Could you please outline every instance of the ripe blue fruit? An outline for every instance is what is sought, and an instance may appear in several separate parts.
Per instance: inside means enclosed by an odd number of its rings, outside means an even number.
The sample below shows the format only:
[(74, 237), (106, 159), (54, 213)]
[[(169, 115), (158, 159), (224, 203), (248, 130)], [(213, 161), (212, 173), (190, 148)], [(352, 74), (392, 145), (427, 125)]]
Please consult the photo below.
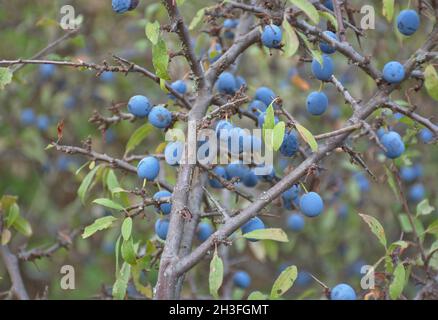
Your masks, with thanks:
[(419, 133), (419, 137), (422, 142), (426, 144), (432, 141), (433, 137), (433, 133), (427, 128), (422, 128)]
[(69, 96), (64, 102), (64, 107), (67, 109), (72, 109), (76, 106), (77, 102), (77, 99), (73, 96)]
[(342, 112), (339, 106), (333, 106), (330, 111), (329, 115), (330, 119), (335, 120), (339, 119), (342, 115)]
[(417, 183), (410, 187), (409, 192), (409, 200), (415, 203), (419, 202), (425, 198), (425, 189), (423, 184), (419, 183)]
[(243, 138), (243, 152), (255, 154), (255, 153), (259, 153), (259, 155), (262, 151), (262, 142), (260, 138), (256, 136), (252, 135), (245, 135)]
[(415, 10), (405, 10), (401, 11), (397, 18), (397, 27), (399, 31), (403, 34), (407, 36), (410, 36), (414, 34), (418, 29), (420, 25), (420, 18), (418, 14)]
[(245, 289), (249, 287), (251, 283), (251, 278), (247, 272), (243, 271), (238, 271), (234, 274), (233, 279), (233, 281), (234, 285), (240, 288)]
[(248, 169), (240, 162), (234, 162), (229, 164), (228, 164), (225, 170), (226, 170), (227, 175), (228, 179), (237, 178), (238, 178), (242, 181)]
[[(224, 179), (227, 179), (228, 177), (225, 168), (224, 168), (220, 166), (216, 166), (213, 170), (213, 172)], [(224, 188), (224, 187), (221, 182), (218, 179), (214, 178), (213, 178), (209, 180), (209, 182), (211, 187), (216, 189), (220, 189)]]
[(158, 176), (160, 169), (160, 167), (158, 159), (154, 157), (150, 156), (143, 158), (139, 163), (137, 167), (137, 173), (139, 178), (141, 179), (145, 179), (149, 181), (153, 181)]
[(219, 138), (221, 134), (222, 129), (223, 130), (226, 132), (227, 132), (234, 128), (233, 124), (230, 122), (226, 120), (221, 120), (216, 124), (216, 128), (215, 129), (217, 137)]
[(304, 271), (299, 271), (296, 280), (296, 284), (299, 286), (303, 287), (309, 285), (312, 280), (312, 278), (310, 274), (308, 272)]
[(110, 83), (114, 81), (114, 73), (109, 71), (104, 71), (100, 76), (100, 78), (103, 82)]
[(43, 131), (47, 131), (49, 127), (50, 123), (50, 120), (48, 116), (44, 115), (39, 115), (37, 119), (37, 125), (38, 129), (42, 130)]
[(201, 222), (198, 224), (197, 231), (197, 237), (199, 241), (203, 242), (205, 241), (213, 234), (214, 230), (214, 229), (210, 223), (206, 222)]
[(392, 61), (387, 63), (384, 67), (383, 72), (383, 76), (384, 80), (392, 84), (400, 83), (405, 77), (405, 73), (404, 66), (400, 63), (396, 61)]
[[(258, 124), (259, 128), (262, 128), (265, 121), (266, 114), (267, 113), (264, 112), (260, 113), (257, 119), (258, 119)], [(279, 121), (278, 117), (276, 115), (274, 118), (274, 124), (277, 124)]]
[(147, 97), (140, 95), (136, 95), (132, 97), (131, 97), (128, 103), (128, 111), (135, 116), (141, 118), (147, 117), (150, 112), (152, 107)]
[(229, 94), (231, 95), (235, 93), (237, 89), (236, 79), (235, 79), (234, 75), (228, 72), (223, 72), (219, 77), (217, 81), (217, 88), (220, 93)]
[(356, 294), (353, 288), (350, 286), (342, 283), (337, 285), (331, 290), (330, 296), (331, 300), (356, 300)]
[(317, 193), (313, 192), (309, 192), (309, 193), (303, 195), (300, 199), (300, 206), (301, 212), (305, 215), (309, 217), (314, 217), (319, 216), (322, 212), (324, 208), (323, 200), (321, 198)]
[(284, 192), (283, 192), (282, 196), (283, 202), (290, 202), (290, 201), (295, 199), (298, 198), (300, 191), (300, 186), (298, 185), (293, 185), (292, 187)]
[(252, 113), (256, 116), (257, 116), (261, 113), (266, 111), (267, 107), (267, 105), (263, 102), (259, 100), (253, 100), (248, 106), (248, 111)]
[[(326, 42), (320, 42), (320, 44), (319, 46), (322, 52), (328, 54), (333, 54), (336, 50), (336, 48), (331, 46)], [(337, 35), (334, 33), (330, 31), (324, 31), (323, 33), (331, 38), (335, 40), (338, 40)]]
[(233, 29), (237, 27), (239, 23), (239, 20), (237, 19), (225, 19), (223, 25), (224, 28), (229, 29)]
[[(263, 222), (260, 218), (257, 217), (253, 217), (241, 227), (242, 234), (246, 234), (256, 230), (263, 229), (265, 229), (265, 226)], [(252, 242), (256, 242), (259, 240), (255, 239), (247, 239)]]
[(234, 128), (233, 128), (229, 131), (230, 135), (229, 139), (228, 140), (228, 150), (233, 154), (239, 154), (243, 152), (244, 142), (245, 137), (248, 136), (245, 131), (242, 128), (236, 127)]
[(261, 36), (261, 40), (264, 46), (268, 47), (269, 48), (278, 48), (280, 45), (282, 38), (282, 32), (280, 28), (277, 26), (272, 24), (270, 25), (265, 26)]
[(124, 13), (128, 11), (132, 10), (136, 8), (139, 2), (138, 0), (112, 0), (112, 8), (114, 12), (119, 13)]
[(280, 148), (280, 153), (285, 156), (288, 157), (292, 157), (298, 150), (299, 145), (298, 142), (298, 138), (295, 132), (291, 131), (285, 133), (284, 138), (282, 144)]
[(234, 79), (236, 79), (236, 89), (238, 90), (243, 86), (247, 87), (247, 83), (245, 79), (241, 76), (238, 76)]
[(341, 204), (338, 209), (338, 216), (341, 218), (346, 218), (348, 214), (349, 210), (347, 205), (345, 204)]
[(21, 123), (25, 125), (31, 125), (35, 122), (36, 118), (36, 116), (32, 108), (25, 108), (21, 113), (20, 120), (21, 118)]
[(152, 108), (152, 109), (149, 113), (148, 118), (149, 122), (154, 126), (158, 128), (168, 128), (172, 121), (172, 113), (164, 107), (162, 106), (157, 106)]
[[(171, 84), (171, 88), (180, 94), (183, 95), (187, 92), (187, 87), (186, 83), (182, 80), (177, 80)], [(175, 99), (175, 97), (171, 94), (168, 95), (170, 99)]]
[(323, 55), (323, 65), (320, 64), (319, 61), (314, 58), (311, 65), (312, 74), (318, 79), (322, 81), (329, 81), (334, 72), (334, 65), (333, 61), (330, 56), (326, 55)]
[(407, 167), (402, 167), (400, 170), (400, 176), (403, 181), (407, 182), (411, 182), (418, 178), (418, 170), (416, 170), (415, 166), (405, 166)]
[(42, 78), (46, 79), (50, 78), (54, 75), (56, 68), (56, 66), (52, 64), (41, 64), (39, 67), (39, 71)]
[(259, 177), (255, 174), (253, 170), (251, 170), (247, 169), (242, 181), (245, 186), (251, 188), (256, 186), (259, 180)]
[(325, 93), (323, 92), (313, 92), (308, 95), (306, 103), (307, 105), (307, 111), (311, 114), (317, 116), (322, 115), (326, 110), (328, 106), (328, 99)]
[(210, 47), (207, 53), (208, 54), (208, 58), (211, 64), (215, 62), (221, 57), (222, 53), (222, 46), (218, 43), (216, 43), (216, 44)]
[(271, 89), (267, 87), (260, 87), (256, 90), (255, 95), (255, 100), (259, 100), (263, 102), (266, 106), (269, 106), (271, 103), (276, 97), (276, 96), (275, 92)]
[(296, 232), (302, 231), (305, 225), (305, 221), (303, 217), (299, 214), (292, 214), (288, 217), (287, 222), (287, 226), (289, 230)]
[[(157, 201), (162, 200), (160, 199), (171, 197), (172, 195), (169, 191), (165, 190), (161, 190), (163, 191), (158, 191), (158, 192), (154, 194), (153, 199)], [(167, 202), (165, 203), (161, 203), (159, 206), (159, 210), (162, 214), (166, 215), (170, 214), (172, 206), (171, 203)]]
[(323, 5), (327, 8), (333, 11), (334, 10), (333, 1), (331, 0), (324, 0)]
[(169, 226), (169, 221), (166, 219), (158, 219), (155, 224), (155, 232), (160, 239), (164, 241), (167, 237)]
[(365, 175), (361, 172), (358, 172), (353, 176), (359, 188), (359, 189), (362, 193), (365, 192), (369, 191), (370, 187), (370, 185), (369, 181)]
[(389, 131), (389, 132), (383, 135), (381, 139), (382, 146), (383, 145), (386, 149), (386, 156), (391, 159), (393, 159), (397, 158), (402, 155), (405, 150), (405, 146), (402, 139), (398, 133), (394, 131)]
[(170, 142), (166, 147), (164, 151), (165, 160), (169, 165), (174, 166), (178, 165), (180, 163), (183, 153), (184, 149), (184, 145), (181, 141), (177, 141), (175, 142)]

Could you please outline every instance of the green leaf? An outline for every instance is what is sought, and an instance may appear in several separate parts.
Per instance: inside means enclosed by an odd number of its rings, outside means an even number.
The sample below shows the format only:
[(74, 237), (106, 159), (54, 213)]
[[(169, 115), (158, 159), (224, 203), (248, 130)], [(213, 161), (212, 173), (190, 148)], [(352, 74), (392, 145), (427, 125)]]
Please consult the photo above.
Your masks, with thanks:
[(152, 48), (152, 59), (153, 65), (155, 69), (156, 74), (159, 78), (167, 80), (170, 80), (170, 76), (168, 75), (169, 55), (167, 49), (166, 43), (163, 38), (160, 38), (156, 45), (155, 44)]
[(391, 22), (392, 18), (393, 20), (394, 10), (394, 0), (383, 0), (383, 5), (382, 12), (383, 16), (385, 16), (388, 22)]
[(97, 204), (113, 209), (121, 211), (125, 210), (123, 209), (125, 208), (121, 205), (117, 203), (112, 200), (105, 198), (94, 199), (93, 203)]
[(205, 12), (206, 8), (201, 8), (203, 9), (198, 10), (195, 16), (191, 22), (189, 26), (189, 30), (191, 30), (195, 29), (202, 20), (205, 14)]
[(27, 237), (30, 237), (32, 234), (32, 228), (28, 220), (22, 217), (23, 216), (18, 216), (15, 220), (12, 226), (20, 233)]
[(276, 124), (273, 131), (273, 149), (277, 152), (280, 148), (283, 142), (285, 133), (285, 123), (282, 121)]
[(79, 197), (82, 203), (85, 203), (85, 198), (88, 190), (90, 186), (99, 167), (100, 166), (96, 166), (86, 175), (77, 191)]
[(436, 220), (430, 224), (426, 230), (425, 233), (433, 234), (437, 236), (438, 236), (438, 220)]
[(395, 269), (393, 274), (393, 278), (392, 282), (389, 287), (389, 291), (390, 297), (393, 301), (399, 298), (402, 293), (405, 283), (405, 269), (403, 264), (399, 263)]
[(9, 228), (15, 223), (15, 222), (20, 215), (19, 206), (15, 203), (13, 203), (9, 208), (8, 213), (6, 217), (6, 222), (7, 220), (6, 227)]
[(389, 255), (393, 253), (396, 248), (406, 249), (409, 245), (409, 243), (405, 241), (401, 240), (393, 243), (389, 246), (387, 254)]
[(116, 279), (119, 272), (119, 261), (120, 247), (121, 235), (119, 235), (115, 244), (115, 273)]
[(396, 183), (392, 172), (386, 165), (384, 166), (387, 178), (387, 181), (392, 191), (397, 199), (399, 199), (399, 194), (396, 185)]
[(153, 130), (153, 127), (148, 123), (147, 123), (136, 129), (129, 139), (127, 143), (125, 153), (127, 153), (135, 149)]
[(271, 291), (270, 298), (271, 299), (276, 299), (280, 297), (287, 291), (292, 287), (297, 277), (297, 267), (295, 266), (289, 266), (281, 273), (274, 283)]
[(290, 2), (301, 10), (311, 19), (314, 24), (318, 24), (319, 22), (319, 15), (317, 10), (313, 4), (310, 1), (306, 0), (289, 0)]
[(425, 86), (430, 97), (435, 100), (438, 101), (438, 75), (433, 65), (428, 65), (425, 69), (424, 73), (425, 81)]
[(108, 188), (112, 194), (112, 195), (116, 192), (113, 190), (116, 190), (117, 191), (120, 187), (117, 177), (112, 169), (110, 169), (107, 174), (106, 179), (106, 184)]
[(303, 126), (298, 123), (296, 123), (295, 126), (297, 130), (306, 143), (308, 144), (313, 152), (317, 152), (318, 150), (318, 144), (312, 133)]
[(410, 233), (413, 231), (408, 217), (407, 214), (399, 214), (398, 216), (402, 230), (403, 232)]
[(126, 294), (127, 287), (131, 272), (131, 267), (128, 263), (124, 263), (113, 286), (112, 294), (114, 299), (121, 300), (123, 300)]
[(122, 242), (121, 249), (121, 253), (122, 257), (125, 261), (131, 265), (135, 265), (136, 263), (136, 254), (133, 243), (133, 239), (131, 237), (129, 240), (125, 240)]
[(268, 228), (266, 229), (260, 229), (252, 231), (248, 233), (243, 234), (243, 237), (247, 239), (267, 240), (271, 240), (281, 242), (288, 242), (289, 240), (286, 233), (281, 229), (277, 228)]
[(224, 269), (222, 259), (218, 256), (217, 252), (217, 248), (216, 248), (212, 259), (210, 264), (209, 281), (209, 287), (210, 293), (214, 298), (218, 298), (218, 291), (222, 284), (223, 280), (223, 275)]
[(371, 230), (373, 234), (377, 235), (376, 236), (379, 240), (382, 245), (386, 248), (387, 244), (387, 242), (384, 229), (383, 227), (377, 219), (371, 216), (363, 214), (359, 214), (360, 217), (367, 223)]
[(275, 123), (275, 114), (273, 106), (273, 101), (268, 107), (266, 111), (265, 119), (264, 120), (263, 129), (274, 129)]
[(323, 11), (319, 11), (319, 16), (329, 21), (335, 28), (337, 30), (339, 29), (337, 20), (335, 16), (328, 12)]
[(8, 68), (0, 68), (0, 90), (3, 90), (7, 84), (11, 83), (13, 74), (12, 70)]
[(323, 66), (323, 61), (322, 52), (318, 50), (313, 49), (306, 35), (298, 31), (296, 31), (297, 33), (305, 44), (308, 49), (311, 53), (314, 59), (318, 61), (321, 66)]
[(112, 226), (112, 224), (118, 219), (112, 216), (104, 216), (106, 217), (99, 218), (94, 221), (93, 224), (89, 225), (90, 226), (85, 227), (82, 237), (84, 239), (89, 237), (98, 231), (100, 231), (108, 228)]
[(422, 215), (428, 215), (434, 211), (435, 209), (435, 207), (431, 206), (428, 199), (424, 199), (419, 203), (417, 204), (416, 211), (417, 216)]
[(259, 291), (255, 291), (253, 292), (248, 296), (248, 300), (267, 300), (267, 295), (262, 293)]
[(130, 217), (126, 217), (128, 218), (125, 218), (122, 224), (121, 230), (122, 236), (125, 241), (129, 239), (131, 237), (132, 229), (132, 218)]
[(160, 34), (160, 25), (158, 21), (156, 21), (152, 23), (151, 22), (147, 22), (145, 29), (145, 33), (147, 37), (151, 42), (155, 46), (158, 42)]
[(287, 20), (288, 19), (284, 19), (282, 26), (285, 32), (284, 44), (285, 44), (283, 48), (283, 53), (286, 58), (291, 57), (296, 53), (299, 47), (299, 40), (297, 35), (294, 29)]

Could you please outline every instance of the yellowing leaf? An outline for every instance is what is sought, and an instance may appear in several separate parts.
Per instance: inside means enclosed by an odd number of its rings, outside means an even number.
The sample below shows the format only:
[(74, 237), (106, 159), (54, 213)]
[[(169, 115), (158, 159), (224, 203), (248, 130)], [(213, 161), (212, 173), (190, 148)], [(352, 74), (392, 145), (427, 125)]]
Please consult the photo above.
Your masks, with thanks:
[(287, 242), (289, 241), (287, 235), (282, 229), (276, 228), (268, 228), (266, 229), (260, 229), (252, 231), (248, 233), (243, 234), (243, 237), (247, 239), (267, 240), (271, 240), (281, 242)]
[(303, 126), (298, 123), (296, 123), (295, 126), (300, 135), (304, 140), (310, 147), (313, 152), (317, 152), (318, 150), (318, 144), (312, 133)]
[(210, 293), (213, 297), (218, 298), (218, 291), (222, 284), (223, 280), (223, 275), (224, 269), (222, 259), (218, 256), (217, 252), (217, 248), (216, 248), (212, 259), (210, 264), (209, 281), (209, 285)]
[(306, 0), (289, 0), (290, 2), (301, 10), (311, 19), (314, 24), (318, 24), (319, 22), (319, 15), (317, 10), (313, 4), (310, 1)]
[(383, 227), (377, 219), (371, 216), (363, 214), (359, 214), (360, 217), (367, 223), (371, 230), (377, 237), (382, 245), (386, 248), (387, 242), (384, 229)]
[(3, 90), (5, 86), (9, 84), (12, 80), (13, 72), (8, 68), (0, 68), (0, 90)]
[(394, 10), (394, 0), (383, 0), (383, 4), (382, 11), (383, 16), (385, 16), (388, 22), (391, 22), (392, 18), (393, 20)]
[(202, 20), (204, 16), (206, 8), (201, 8), (203, 9), (198, 10), (195, 16), (191, 22), (189, 26), (189, 30), (191, 30), (195, 29)]
[(298, 274), (296, 266), (289, 266), (281, 273), (274, 283), (273, 287), (272, 288), (270, 296), (271, 299), (276, 299), (280, 297), (293, 286)]
[(425, 86), (430, 97), (435, 100), (438, 101), (438, 75), (433, 65), (428, 65), (425, 69), (424, 73), (425, 81)]
[(282, 26), (285, 32), (285, 37), (284, 42), (283, 53), (285, 57), (290, 57), (294, 55), (297, 51), (299, 47), (299, 40), (297, 35), (294, 29), (287, 20), (288, 19), (284, 19)]

